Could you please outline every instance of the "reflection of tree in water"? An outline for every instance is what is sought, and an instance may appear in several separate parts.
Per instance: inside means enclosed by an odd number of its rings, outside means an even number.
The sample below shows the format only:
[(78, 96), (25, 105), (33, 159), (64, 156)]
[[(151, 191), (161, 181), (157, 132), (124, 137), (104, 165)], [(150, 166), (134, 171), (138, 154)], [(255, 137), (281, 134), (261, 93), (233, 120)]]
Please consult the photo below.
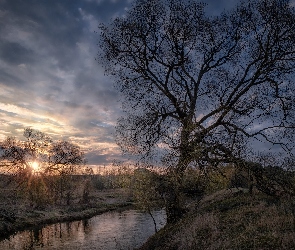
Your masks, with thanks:
[(71, 222), (66, 222), (66, 230), (68, 235), (72, 234), (71, 233)]
[[(37, 226), (31, 230), (24, 231), (12, 236), (8, 239), (0, 242), (0, 250), (5, 249), (19, 249), (23, 250), (38, 249), (79, 249), (82, 247), (85, 249), (89, 249), (93, 248), (94, 244), (97, 249), (132, 249), (139, 246), (150, 236), (154, 233), (153, 225), (148, 214), (141, 213), (137, 211), (132, 210), (120, 213), (112, 212), (114, 213), (100, 215), (89, 219), (71, 222), (57, 223), (52, 225), (48, 225), (43, 228)], [(165, 225), (164, 212), (155, 212), (157, 220), (159, 221), (158, 225)]]
[(2, 249), (15, 249), (32, 250), (36, 248), (34, 247), (44, 247), (43, 236), (42, 230), (38, 229), (34, 229), (30, 231), (25, 231), (10, 238), (10, 240), (7, 240), (8, 245), (7, 243)]
[(82, 222), (83, 226), (83, 230), (86, 231), (87, 231), (88, 228), (89, 230), (89, 220), (87, 219), (88, 220), (83, 220)]
[(42, 246), (44, 246), (43, 237), (43, 229), (40, 230), (39, 228), (37, 229), (33, 229), (31, 232), (31, 233), (33, 236), (33, 244), (36, 246), (44, 247)]

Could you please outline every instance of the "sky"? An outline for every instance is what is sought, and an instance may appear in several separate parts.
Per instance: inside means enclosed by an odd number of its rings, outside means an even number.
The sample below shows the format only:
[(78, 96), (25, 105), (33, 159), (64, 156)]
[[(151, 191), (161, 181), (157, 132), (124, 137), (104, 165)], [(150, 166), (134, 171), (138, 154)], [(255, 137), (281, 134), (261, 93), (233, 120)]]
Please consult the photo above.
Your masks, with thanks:
[[(23, 129), (29, 127), (44, 132), (58, 140), (68, 140), (79, 145), (84, 152), (90, 165), (109, 165), (114, 160), (123, 160), (120, 150), (114, 139), (114, 128), (116, 121), (122, 114), (119, 98), (119, 94), (113, 87), (113, 80), (104, 75), (103, 67), (95, 60), (98, 50), (97, 44), (99, 37), (98, 25), (109, 21), (113, 18), (124, 15), (125, 11), (129, 8), (133, 0), (0, 0), (0, 140), (4, 140), (8, 136), (13, 136), (22, 140)], [(208, 5), (207, 11), (214, 15), (235, 5), (238, 1), (232, 0), (207, 0)]]

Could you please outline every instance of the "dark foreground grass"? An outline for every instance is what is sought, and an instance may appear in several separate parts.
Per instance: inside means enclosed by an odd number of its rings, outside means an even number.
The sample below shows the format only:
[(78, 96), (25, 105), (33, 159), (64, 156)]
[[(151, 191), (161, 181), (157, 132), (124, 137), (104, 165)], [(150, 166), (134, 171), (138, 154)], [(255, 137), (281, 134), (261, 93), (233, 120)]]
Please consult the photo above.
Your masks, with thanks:
[(250, 249), (295, 249), (295, 225), (290, 202), (286, 200), (278, 200), (262, 194), (257, 194), (252, 196), (247, 193), (239, 192), (234, 192), (230, 190), (224, 190), (206, 197), (197, 205), (188, 214), (184, 219), (173, 225), (168, 225), (162, 229), (155, 235), (150, 238), (140, 250), (167, 249), (207, 249), (233, 249), (237, 250)]

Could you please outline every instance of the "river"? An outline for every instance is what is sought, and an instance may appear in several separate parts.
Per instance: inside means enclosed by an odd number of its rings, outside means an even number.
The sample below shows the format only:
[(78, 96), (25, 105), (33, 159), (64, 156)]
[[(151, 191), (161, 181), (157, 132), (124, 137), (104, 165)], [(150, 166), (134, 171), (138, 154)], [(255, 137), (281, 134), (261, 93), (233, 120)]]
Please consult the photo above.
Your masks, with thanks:
[[(154, 223), (150, 215), (136, 210), (128, 210), (121, 212), (109, 212), (95, 216), (89, 219), (63, 223), (58, 223), (20, 232), (0, 242), (0, 250), (16, 249), (19, 250), (44, 249), (66, 249), (70, 250), (83, 249), (91, 250), (89, 249), (115, 250), (119, 249), (124, 250), (133, 249), (141, 246), (149, 237), (155, 233)], [(165, 225), (166, 219), (164, 210), (152, 212), (157, 223), (157, 228), (160, 229)]]

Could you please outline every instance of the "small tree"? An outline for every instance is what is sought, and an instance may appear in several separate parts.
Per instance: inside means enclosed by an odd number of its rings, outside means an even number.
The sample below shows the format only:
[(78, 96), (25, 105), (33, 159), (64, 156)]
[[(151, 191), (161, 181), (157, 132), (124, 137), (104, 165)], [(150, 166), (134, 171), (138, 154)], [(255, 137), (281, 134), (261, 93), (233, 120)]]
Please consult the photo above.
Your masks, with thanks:
[[(1, 161), (5, 171), (16, 176), (20, 186), (25, 186), (29, 192), (29, 196), (31, 199), (38, 198), (37, 200), (45, 200), (45, 191), (49, 197), (48, 192), (54, 189), (59, 192), (59, 197), (54, 197), (61, 201), (64, 197), (65, 190), (71, 191), (72, 190), (70, 179), (73, 174), (77, 172), (78, 168), (86, 164), (86, 162), (84, 154), (77, 145), (75, 145), (67, 141), (59, 141), (55, 142), (47, 135), (41, 132), (27, 127), (24, 132), (25, 141), (19, 141), (12, 137), (9, 137), (1, 143)], [(56, 187), (54, 184), (58, 177), (58, 184)], [(70, 192), (66, 195), (69, 196)], [(42, 192), (42, 198), (40, 196)]]
[(162, 153), (162, 164), (169, 166), (171, 181), (170, 195), (171, 200), (166, 209), (169, 223), (181, 218), (182, 210), (179, 197), (184, 173), (188, 166), (203, 168), (209, 165), (216, 168), (232, 162), (243, 169), (248, 166), (245, 162), (245, 148), (256, 150), (253, 146), (257, 140), (266, 144), (279, 146), (286, 151), (291, 151), (294, 145), (295, 113), (295, 86), (294, 82), (295, 58), (295, 10), (287, 0), (256, 0), (242, 1), (234, 9), (219, 16), (208, 17), (204, 10), (205, 4), (194, 1), (168, 0), (137, 0), (125, 16), (116, 18), (109, 25), (101, 25), (99, 60), (105, 67), (107, 73), (116, 77), (118, 88), (124, 99), (123, 106), (125, 114), (117, 123), (117, 142), (125, 153), (148, 157), (155, 153)]
[(157, 174), (145, 168), (139, 168), (134, 171), (134, 181), (132, 187), (133, 195), (138, 207), (149, 214), (153, 220), (154, 225), (155, 229), (155, 232), (157, 232), (157, 228), (156, 221), (152, 213), (152, 210), (163, 206), (164, 202), (163, 198), (160, 195), (158, 190), (157, 190), (160, 184), (159, 182), (159, 178), (157, 178)]

